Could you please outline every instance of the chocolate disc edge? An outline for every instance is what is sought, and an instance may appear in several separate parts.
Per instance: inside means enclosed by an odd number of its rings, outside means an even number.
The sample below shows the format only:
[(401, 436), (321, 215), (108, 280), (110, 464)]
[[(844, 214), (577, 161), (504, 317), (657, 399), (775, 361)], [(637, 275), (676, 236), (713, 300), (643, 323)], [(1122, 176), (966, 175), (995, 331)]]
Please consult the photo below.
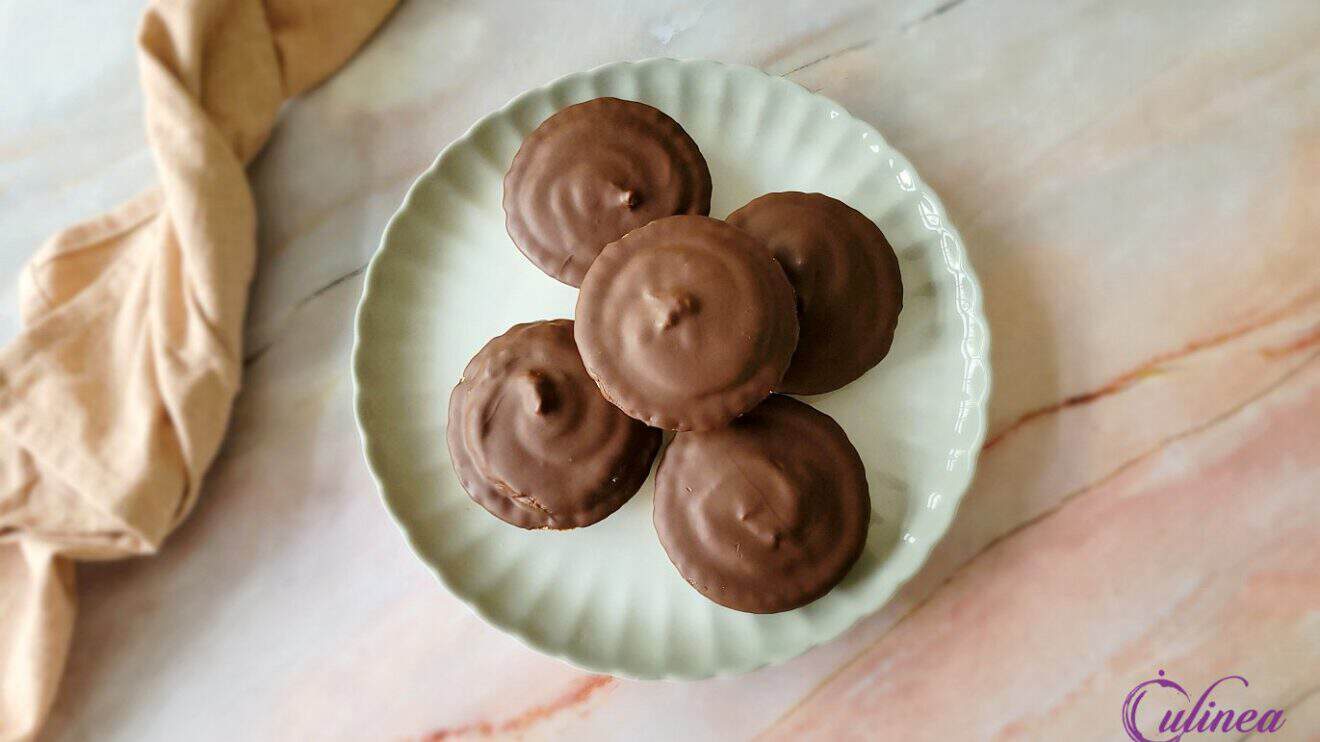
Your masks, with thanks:
[(875, 231), (883, 248), (878, 251), (876, 269), (890, 279), (897, 290), (897, 304), (887, 325), (876, 329), (881, 339), (867, 354), (846, 365), (846, 370), (811, 379), (796, 378), (803, 375), (796, 372), (792, 361), (782, 380), (773, 390), (778, 393), (807, 396), (822, 394), (838, 390), (859, 379), (885, 359), (891, 351), (903, 307), (903, 283), (901, 266), (891, 243), (877, 224), (863, 213), (843, 200), (817, 192), (791, 191), (776, 191), (757, 196), (728, 215), (727, 220), (740, 228), (740, 216), (749, 209), (764, 208), (767, 201), (786, 198), (816, 209), (843, 212), (844, 217)]
[(445, 437), (452, 468), (460, 486), (471, 500), (501, 521), (526, 530), (569, 530), (596, 524), (616, 512), (639, 492), (651, 472), (663, 439), (662, 431), (631, 420), (645, 429), (637, 431), (639, 448), (620, 458), (621, 463), (634, 459), (640, 464), (629, 470), (630, 477), (618, 483), (614, 496), (603, 497), (590, 508), (557, 514), (554, 518), (538, 517), (530, 510), (516, 505), (507, 487), (487, 480), (477, 468), (466, 448), (459, 443), (452, 432), (455, 424), (462, 425), (461, 407), (466, 398), (465, 382), (476, 374), (475, 365), (491, 345), (513, 333), (544, 324), (554, 325), (573, 324), (573, 320), (561, 318), (518, 323), (486, 342), (468, 362), (460, 379), (451, 392), (448, 405)]
[[(597, 350), (579, 334), (588, 323), (582, 323), (584, 302), (592, 296), (592, 289), (580, 292), (575, 305), (575, 340), (587, 372), (597, 384), (606, 399), (630, 416), (654, 427), (679, 432), (698, 432), (720, 428), (753, 409), (772, 394), (786, 372), (798, 343), (800, 328), (796, 310), (795, 292), (781, 265), (771, 256), (758, 239), (724, 220), (698, 215), (677, 215), (655, 220), (626, 234), (605, 247), (598, 258), (605, 257), (604, 267), (610, 267), (625, 240), (638, 239), (643, 231), (664, 229), (667, 221), (682, 219), (700, 219), (705, 224), (713, 223), (720, 225), (717, 229), (729, 229), (766, 256), (779, 280), (772, 279), (773, 290), (780, 293), (776, 300), (787, 303), (791, 310), (786, 315), (792, 339), (780, 339), (787, 347), (786, 357), (773, 366), (767, 366), (761, 373), (768, 374), (763, 382), (748, 386), (723, 405), (708, 400), (696, 413), (679, 416), (647, 410), (645, 401), (616, 393), (612, 380), (602, 379)], [(583, 285), (590, 279), (590, 269)]]
[(571, 257), (556, 268), (551, 260), (546, 260), (533, 245), (542, 241), (526, 231), (518, 205), (510, 203), (517, 189), (509, 186), (524, 177), (530, 165), (530, 158), (522, 156), (525, 150), (537, 146), (549, 138), (558, 126), (546, 128), (546, 124), (567, 111), (591, 104), (626, 104), (645, 108), (679, 145), (679, 150), (691, 155), (690, 162), (696, 175), (693, 184), (696, 188), (691, 209), (680, 214), (708, 216), (713, 195), (713, 183), (708, 161), (695, 140), (678, 121), (658, 107), (645, 102), (612, 96), (600, 96), (564, 106), (554, 111), (523, 138), (502, 180), (501, 206), (505, 216), (505, 231), (521, 254), (546, 275), (566, 285), (579, 287), (590, 265), (582, 269), (582, 274), (575, 282), (572, 275), (564, 276), (564, 267), (571, 261)]
[[(839, 463), (848, 467), (851, 476), (858, 478), (863, 487), (856, 493), (859, 513), (857, 526), (859, 535), (841, 555), (839, 566), (828, 575), (816, 590), (802, 590), (796, 595), (780, 600), (768, 598), (766, 591), (753, 588), (744, 589), (723, 587), (723, 592), (710, 587), (719, 583), (719, 577), (704, 565), (709, 561), (702, 552), (693, 556), (679, 550), (680, 539), (674, 539), (665, 515), (676, 494), (661, 493), (663, 488), (676, 493), (679, 485), (670, 486), (670, 479), (676, 476), (666, 464), (675, 450), (675, 446), (685, 434), (680, 432), (662, 451), (656, 465), (656, 476), (652, 507), (652, 523), (666, 556), (682, 578), (705, 598), (718, 605), (741, 612), (764, 615), (789, 611), (806, 606), (826, 595), (845, 580), (861, 559), (869, 539), (870, 521), (873, 509), (865, 466), (858, 450), (837, 420), (808, 403), (777, 393), (769, 399), (782, 398), (808, 409), (808, 416), (819, 420), (825, 432), (844, 443), (845, 459)], [(700, 445), (690, 439), (684, 445)]]

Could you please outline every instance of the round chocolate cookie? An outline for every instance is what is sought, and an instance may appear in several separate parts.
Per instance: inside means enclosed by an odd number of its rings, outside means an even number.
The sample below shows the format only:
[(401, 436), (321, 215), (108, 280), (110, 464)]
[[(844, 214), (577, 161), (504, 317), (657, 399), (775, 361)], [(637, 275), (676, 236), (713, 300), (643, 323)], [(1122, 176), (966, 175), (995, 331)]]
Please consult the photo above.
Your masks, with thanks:
[(467, 366), (450, 399), (447, 438), (452, 462), (462, 485), (471, 498), (501, 520), (523, 528), (567, 529), (589, 525), (608, 516), (632, 497), (645, 480), (661, 440), (661, 432), (627, 416), (602, 397), (583, 366), (574, 344), (572, 320), (552, 320), (517, 325), (485, 345)]
[(567, 285), (578, 286), (603, 246), (658, 218), (680, 214), (705, 215), (709, 213), (712, 185), (708, 167), (695, 142), (673, 119), (650, 105), (613, 98), (599, 98), (564, 108), (545, 120), (523, 142), (504, 180), (504, 204), (507, 231), (519, 250), (544, 272)]
[(855, 380), (883, 359), (891, 347), (903, 297), (900, 269), (895, 253), (880, 229), (868, 218), (841, 201), (817, 193), (783, 192), (760, 196), (727, 217), (729, 222), (763, 241), (783, 267), (796, 291), (801, 328), (799, 344), (788, 370), (775, 391), (796, 394), (816, 394), (835, 390)]
[(841, 581), (861, 554), (867, 537), (871, 506), (863, 462), (839, 425), (829, 416), (789, 397), (774, 395), (726, 428), (709, 432), (677, 434), (662, 456), (657, 473), (653, 517), (660, 540), (671, 562), (691, 585), (713, 602), (744, 612), (773, 613), (794, 609), (821, 597)]
[(721, 221), (702, 216), (676, 216), (655, 221), (606, 246), (585, 278), (577, 301), (575, 337), (588, 373), (595, 379), (604, 395), (628, 414), (651, 425), (674, 430), (702, 430), (721, 427), (768, 396), (787, 368), (798, 334), (792, 287), (779, 266), (755, 239)]

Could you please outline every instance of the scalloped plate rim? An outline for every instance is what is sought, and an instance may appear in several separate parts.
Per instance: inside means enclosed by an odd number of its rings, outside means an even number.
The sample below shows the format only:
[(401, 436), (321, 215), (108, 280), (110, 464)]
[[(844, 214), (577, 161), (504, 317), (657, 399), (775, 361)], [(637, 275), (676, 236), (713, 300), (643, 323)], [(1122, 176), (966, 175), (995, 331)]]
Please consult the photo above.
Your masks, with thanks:
[[(740, 675), (793, 659), (842, 635), (862, 619), (880, 610), (927, 563), (931, 550), (945, 537), (973, 480), (988, 428), (987, 404), (993, 383), (989, 354), (992, 342), (984, 312), (981, 285), (969, 262), (959, 230), (949, 221), (944, 204), (908, 160), (869, 123), (850, 114), (844, 106), (787, 78), (772, 75), (756, 67), (704, 59), (653, 57), (632, 61), (617, 61), (570, 73), (523, 92), (478, 119), (459, 136), (442, 148), (430, 165), (410, 185), (398, 209), (390, 217), (365, 271), (362, 292), (353, 320), (354, 338), (351, 355), (354, 417), (366, 463), (385, 510), (403, 534), (409, 548), (451, 595), (487, 624), (512, 637), (531, 650), (557, 659), (579, 670), (638, 680), (686, 681)], [(506, 114), (534, 95), (577, 79), (603, 74), (617, 68), (666, 64), (706, 66), (755, 73), (772, 84), (789, 86), (795, 95), (821, 99), (860, 125), (895, 157), (911, 175), (915, 192), (935, 206), (943, 230), (950, 234), (961, 266), (960, 276), (968, 282), (969, 306), (957, 308), (964, 322), (963, 351), (965, 372), (974, 365), (965, 348), (969, 337), (979, 337), (981, 350), (977, 361), (983, 381), (979, 392), (967, 399), (968, 420), (976, 425), (967, 444), (968, 459), (965, 477), (956, 485), (956, 493), (932, 537), (924, 540), (907, 573), (897, 575), (892, 588), (830, 635), (821, 636), (800, 647), (790, 647), (780, 652), (767, 652), (754, 661), (701, 673), (672, 670), (654, 674), (635, 672), (621, 665), (586, 661), (544, 643), (517, 627), (497, 621), (476, 601), (464, 597), (437, 563), (422, 552), (413, 530), (395, 508), (375, 460), (372, 441), (365, 425), (360, 369), (364, 355), (363, 343), (364, 309), (372, 299), (373, 274), (402, 215), (408, 211), (421, 184), (435, 175), (448, 154), (469, 142), (485, 121)]]

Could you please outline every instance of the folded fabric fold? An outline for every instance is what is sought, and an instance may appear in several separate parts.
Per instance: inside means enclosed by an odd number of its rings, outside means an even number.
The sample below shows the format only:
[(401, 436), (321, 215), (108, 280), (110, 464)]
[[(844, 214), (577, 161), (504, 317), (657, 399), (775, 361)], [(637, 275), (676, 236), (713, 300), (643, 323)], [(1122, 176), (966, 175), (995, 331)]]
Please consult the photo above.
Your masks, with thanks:
[(109, 559), (154, 552), (192, 508), (205, 472), (219, 448), (241, 377), (243, 317), (256, 256), (256, 211), (244, 169), (267, 141), (282, 102), (322, 80), (351, 56), (388, 14), (397, 0), (155, 0), (145, 12), (137, 39), (147, 134), (161, 184), (103, 216), (73, 226), (46, 242), (20, 276), (23, 330), (0, 354), (0, 740), (30, 739), (41, 726), (55, 694), (72, 633), (75, 609), (71, 559)]

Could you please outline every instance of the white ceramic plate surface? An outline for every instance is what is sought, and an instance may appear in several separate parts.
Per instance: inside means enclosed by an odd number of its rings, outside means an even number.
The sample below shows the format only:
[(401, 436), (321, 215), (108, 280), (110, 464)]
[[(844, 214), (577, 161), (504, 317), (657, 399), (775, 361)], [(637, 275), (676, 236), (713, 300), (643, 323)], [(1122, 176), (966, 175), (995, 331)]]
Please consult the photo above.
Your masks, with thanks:
[[(988, 341), (978, 284), (942, 205), (906, 160), (871, 127), (828, 99), (755, 69), (702, 61), (652, 60), (613, 64), (565, 78), (520, 96), (451, 143), (413, 186), (389, 226), (368, 271), (358, 316), (353, 366), (357, 415), (367, 459), (389, 509), (417, 554), (452, 592), (489, 622), (542, 651), (590, 670), (641, 678), (695, 678), (742, 672), (790, 658), (837, 635), (884, 604), (917, 570), (948, 527), (972, 474), (985, 431), (985, 402), (989, 388)], [(878, 223), (899, 255), (905, 289), (904, 306), (891, 354), (862, 379), (835, 393), (805, 398), (841, 423), (865, 462), (875, 511), (865, 553), (840, 587), (805, 608), (774, 615), (741, 614), (706, 601), (680, 577), (665, 556), (651, 524), (652, 478), (624, 508), (594, 526), (569, 532), (529, 532), (501, 523), (467, 498), (452, 470), (445, 443), (447, 400), (467, 361), (484, 343), (520, 321), (573, 316), (576, 291), (544, 275), (520, 254), (506, 235), (501, 204), (503, 176), (523, 138), (555, 110), (602, 95), (654, 104), (679, 122), (698, 143), (711, 168), (714, 190), (711, 216), (722, 217), (762, 193), (786, 190), (817, 191), (842, 199)]]

